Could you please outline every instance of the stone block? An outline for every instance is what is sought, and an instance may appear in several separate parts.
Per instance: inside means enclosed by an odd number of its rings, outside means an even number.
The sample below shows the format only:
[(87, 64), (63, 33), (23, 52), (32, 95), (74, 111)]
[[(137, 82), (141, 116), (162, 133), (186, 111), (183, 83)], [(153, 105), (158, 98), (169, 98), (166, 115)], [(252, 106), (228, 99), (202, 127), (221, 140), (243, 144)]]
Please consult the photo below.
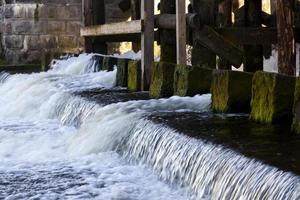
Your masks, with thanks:
[(127, 87), (128, 85), (128, 62), (131, 60), (127, 59), (120, 59), (122, 58), (118, 59), (117, 66), (117, 86), (123, 87)]
[(24, 44), (24, 36), (16, 35), (11, 35), (9, 36), (4, 36), (5, 46), (6, 48), (11, 49), (22, 49)]
[(174, 78), (174, 74), (176, 65), (171, 63), (163, 62), (158, 62), (154, 64), (152, 68), (151, 78), (150, 91), (150, 97), (152, 98), (156, 98), (169, 97), (173, 95), (174, 90), (173, 86)]
[(102, 70), (111, 71), (113, 71), (115, 66), (117, 66), (118, 59), (114, 57), (104, 57), (103, 61)]
[(33, 22), (27, 21), (16, 21), (13, 23), (14, 29), (14, 33), (17, 34), (28, 34), (32, 33), (33, 26)]
[(44, 48), (49, 49), (57, 48), (58, 44), (58, 37), (53, 35), (41, 35), (40, 37), (41, 43)]
[(82, 26), (82, 23), (77, 21), (71, 21), (66, 23), (67, 27), (67, 33), (71, 34), (75, 35), (74, 34), (78, 36), (80, 35), (80, 31), (79, 31)]
[(49, 21), (48, 24), (48, 34), (63, 33), (65, 30), (65, 22), (57, 21)]
[(128, 90), (131, 91), (135, 92), (136, 91), (140, 91), (141, 89), (141, 62), (140, 60), (138, 61), (129, 61), (128, 64)]
[(59, 36), (59, 41), (58, 39), (59, 47), (63, 49), (70, 48), (75, 48), (77, 45), (76, 41), (77, 43), (77, 41), (75, 36)]
[(184, 65), (177, 65), (175, 69), (174, 78), (174, 95), (183, 96), (193, 96), (197, 94), (203, 94), (208, 93), (210, 92), (212, 77), (212, 70), (207, 68), (203, 68)]
[(38, 36), (25, 36), (24, 41), (24, 49), (29, 50), (36, 50), (41, 48), (41, 46), (40, 37)]
[(213, 70), (211, 90), (212, 96), (212, 109), (217, 112), (250, 112), (250, 107), (251, 96), (252, 82), (253, 74), (244, 72), (224, 70)]
[(274, 73), (262, 72), (260, 71), (255, 73), (253, 80), (252, 96), (251, 105), (251, 110), (250, 119), (258, 122), (265, 123), (272, 123), (286, 121), (291, 121), (292, 117), (292, 110), (294, 101), (295, 81), (295, 77), (287, 76)]

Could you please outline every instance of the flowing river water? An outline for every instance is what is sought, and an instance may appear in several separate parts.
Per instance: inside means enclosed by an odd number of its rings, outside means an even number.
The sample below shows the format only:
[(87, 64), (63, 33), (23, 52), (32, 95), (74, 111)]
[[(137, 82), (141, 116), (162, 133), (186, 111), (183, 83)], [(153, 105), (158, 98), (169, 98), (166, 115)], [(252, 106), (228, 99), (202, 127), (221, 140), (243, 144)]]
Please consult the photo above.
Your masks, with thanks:
[(120, 200), (158, 200), (214, 199), (218, 200), (245, 199), (274, 199), (300, 199), (300, 179), (297, 175), (277, 169), (254, 159), (247, 158), (234, 150), (199, 139), (189, 137), (164, 124), (154, 122), (148, 117), (156, 113), (178, 113), (191, 112), (199, 114), (210, 113), (211, 96), (209, 94), (195, 97), (172, 97), (168, 99), (112, 101), (96, 102), (75, 94), (93, 89), (114, 91), (120, 89), (115, 87), (116, 78), (116, 70), (109, 72), (95, 72), (95, 64), (90, 54), (59, 61), (47, 72), (24, 75), (19, 74), (15, 75), (1, 74), (0, 87), (0, 199), (87, 199)]

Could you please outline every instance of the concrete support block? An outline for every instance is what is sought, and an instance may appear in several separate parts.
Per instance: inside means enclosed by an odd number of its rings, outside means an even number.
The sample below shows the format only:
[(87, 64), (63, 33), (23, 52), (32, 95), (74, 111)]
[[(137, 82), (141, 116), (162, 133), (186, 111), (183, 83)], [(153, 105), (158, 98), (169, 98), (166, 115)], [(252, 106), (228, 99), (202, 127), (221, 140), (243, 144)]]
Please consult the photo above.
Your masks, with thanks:
[(131, 60), (127, 59), (118, 59), (117, 66), (117, 86), (126, 87), (128, 86), (128, 62)]
[(262, 72), (260, 71), (255, 73), (253, 80), (253, 84), (251, 106), (251, 112), (250, 119), (258, 122), (265, 123), (272, 123), (286, 121), (291, 121), (292, 117), (292, 110), (294, 101), (295, 81), (295, 77), (293, 77), (272, 73)]
[(213, 73), (211, 90), (212, 96), (212, 109), (217, 112), (249, 112), (250, 110), (251, 91), (253, 74), (249, 73), (235, 71), (223, 70), (214, 70)]
[(210, 92), (212, 77), (212, 70), (207, 68), (203, 68), (184, 65), (177, 65), (175, 69), (174, 78), (174, 94), (180, 96), (193, 96), (197, 94), (203, 94), (208, 93)]
[(135, 92), (136, 91), (140, 91), (141, 89), (141, 61), (129, 61), (128, 64), (128, 90), (131, 91)]
[(169, 97), (173, 95), (174, 90), (173, 86), (174, 78), (174, 74), (176, 65), (174, 64), (163, 62), (154, 63), (154, 64), (152, 68), (150, 90), (150, 97), (152, 98), (156, 98)]
[(298, 78), (296, 79), (295, 90), (294, 97), (293, 114), (293, 120), (292, 129), (295, 133), (300, 134), (300, 78)]
[(118, 59), (114, 57), (104, 57), (103, 61), (102, 70), (111, 71), (113, 71), (115, 66), (117, 65)]

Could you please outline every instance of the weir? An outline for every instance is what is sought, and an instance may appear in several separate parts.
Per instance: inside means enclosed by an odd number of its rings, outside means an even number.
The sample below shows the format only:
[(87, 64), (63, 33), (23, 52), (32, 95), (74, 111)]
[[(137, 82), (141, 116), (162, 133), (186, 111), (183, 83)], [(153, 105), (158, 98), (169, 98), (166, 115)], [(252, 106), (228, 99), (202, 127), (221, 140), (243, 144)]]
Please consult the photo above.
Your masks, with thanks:
[[(19, 74), (15, 75), (1, 74), (0, 141), (1, 174), (0, 191), (0, 198), (45, 198), (50, 199), (61, 198), (112, 199), (116, 198), (137, 199), (298, 199), (300, 195), (300, 181), (298, 168), (288, 168), (270, 161), (261, 157), (245, 152), (231, 146), (213, 130), (208, 122), (225, 123), (229, 120), (234, 123), (246, 116), (228, 114), (216, 115), (210, 110), (211, 94), (191, 97), (174, 97), (163, 99), (148, 99), (148, 93), (144, 92), (129, 93), (125, 88), (116, 87), (117, 70), (94, 72), (96, 66), (92, 55), (83, 54), (78, 57), (57, 61), (48, 72), (26, 75)], [(219, 125), (221, 133), (225, 137), (227, 129)], [(248, 145), (232, 136), (243, 143), (236, 142), (243, 148)], [(220, 120), (208, 120), (213, 114)], [(274, 134), (266, 127), (264, 134)], [(191, 122), (185, 126), (177, 126), (187, 121)], [(239, 134), (243, 134), (243, 129), (238, 128)], [(193, 129), (193, 124), (201, 129)], [(264, 139), (257, 136), (254, 140)], [(270, 151), (276, 154), (278, 150)]]

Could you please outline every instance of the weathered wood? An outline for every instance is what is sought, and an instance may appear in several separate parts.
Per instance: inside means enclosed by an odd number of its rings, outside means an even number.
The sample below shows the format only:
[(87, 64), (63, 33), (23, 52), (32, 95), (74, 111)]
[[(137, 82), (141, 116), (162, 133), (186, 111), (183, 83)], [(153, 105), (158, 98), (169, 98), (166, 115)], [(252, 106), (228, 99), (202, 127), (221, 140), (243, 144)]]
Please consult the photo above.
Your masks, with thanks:
[[(193, 39), (192, 60), (192, 65), (197, 66), (201, 66), (211, 68), (215, 68), (216, 66), (216, 55), (210, 50), (194, 39), (197, 38), (202, 37), (200, 32), (199, 31), (195, 29), (193, 32)], [(215, 26), (215, 18), (216, 10), (217, 6), (215, 1), (213, 0), (192, 0), (191, 2), (194, 12), (200, 15), (202, 20), (204, 24), (212, 26)]]
[(176, 0), (176, 34), (177, 42), (176, 40), (177, 48), (177, 64), (186, 64), (186, 23), (185, 4), (185, 0)]
[[(244, 45), (244, 54), (245, 52), (244, 59), (244, 71), (249, 72), (255, 72), (259, 70), (263, 70), (263, 46), (261, 45)], [(262, 1), (260, 0), (245, 0), (245, 6), (244, 4), (245, 14), (245, 26), (254, 27), (261, 27), (262, 25)]]
[(81, 28), (81, 36), (85, 37), (88, 36), (100, 36), (124, 34), (141, 33), (142, 29), (142, 21), (140, 20), (133, 20), (135, 21), (130, 21), (114, 23), (107, 24), (94, 26), (86, 27)]
[(243, 51), (240, 49), (233, 43), (227, 40), (225, 40), (223, 36), (218, 33), (212, 28), (206, 25), (204, 25), (202, 29), (197, 32), (198, 34), (193, 36), (195, 37), (192, 39), (203, 46), (207, 47), (208, 49), (216, 54), (221, 57), (227, 60), (232, 65), (238, 68), (240, 67), (243, 61)]
[(142, 33), (141, 38), (142, 60), (141, 59), (142, 79), (141, 77), (142, 85), (142, 90), (148, 90), (149, 86), (150, 86), (151, 76), (151, 67), (153, 66), (154, 58), (154, 0), (143, 0), (141, 4), (141, 17), (144, 24), (143, 25)]
[(296, 52), (295, 35), (293, 27), (294, 25), (294, 11), (295, 1), (293, 0), (277, 0), (277, 18), (278, 40), (278, 63), (279, 73), (280, 73), (293, 76), (296, 75)]
[[(155, 27), (165, 29), (175, 29), (176, 27), (176, 15), (174, 14), (162, 14), (158, 15), (155, 15)], [(202, 24), (201, 20), (200, 15), (196, 14), (186, 14), (186, 25), (191, 29), (196, 29), (201, 28)]]
[[(176, 44), (174, 43), (168, 42), (173, 40), (176, 41), (176, 32), (174, 28), (174, 30), (170, 30), (161, 28), (159, 29), (160, 35), (161, 57), (161, 61), (167, 62), (176, 63)], [(161, 0), (160, 3), (160, 10), (161, 14), (175, 14), (176, 12), (176, 5), (175, 0)]]
[[(131, 4), (131, 19), (133, 20), (137, 20), (141, 19), (141, 0), (130, 0)], [(132, 43), (132, 49), (134, 52), (138, 52), (141, 48), (141, 46), (140, 42), (136, 43)]]
[[(228, 27), (232, 26), (232, 0), (225, 0), (219, 4), (218, 21), (218, 26), (222, 28), (224, 27)], [(218, 69), (226, 69), (230, 70), (231, 68), (231, 67), (230, 63), (226, 60), (225, 59), (219, 58), (218, 65)]]
[[(83, 3), (83, 20), (84, 26), (89, 26), (103, 24), (105, 23), (105, 7), (104, 0), (84, 0)], [(107, 46), (105, 42), (100, 42), (96, 39), (92, 37), (86, 37), (85, 40), (85, 46), (86, 52), (90, 53), (93, 52), (105, 54), (107, 53)]]

